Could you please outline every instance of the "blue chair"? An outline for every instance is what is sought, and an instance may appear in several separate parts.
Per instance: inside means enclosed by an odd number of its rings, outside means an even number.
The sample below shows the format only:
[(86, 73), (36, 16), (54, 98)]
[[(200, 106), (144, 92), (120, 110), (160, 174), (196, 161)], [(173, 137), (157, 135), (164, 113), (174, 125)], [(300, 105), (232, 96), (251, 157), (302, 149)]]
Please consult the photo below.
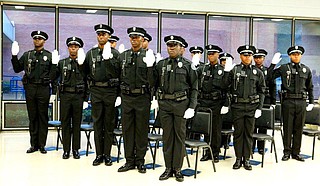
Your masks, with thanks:
[(54, 127), (57, 131), (57, 139), (56, 150), (58, 150), (59, 142), (60, 139), (61, 145), (63, 143), (61, 134), (60, 133), (61, 127), (62, 129), (61, 125), (61, 121), (55, 120), (50, 120), (52, 121), (48, 121), (48, 126), (50, 127)]

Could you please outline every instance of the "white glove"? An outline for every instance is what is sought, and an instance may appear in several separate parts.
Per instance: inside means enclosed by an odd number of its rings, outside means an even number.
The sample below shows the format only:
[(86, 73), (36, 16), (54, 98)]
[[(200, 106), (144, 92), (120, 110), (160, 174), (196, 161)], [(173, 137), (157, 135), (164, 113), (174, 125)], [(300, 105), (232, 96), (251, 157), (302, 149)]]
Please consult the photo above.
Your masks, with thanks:
[(107, 42), (104, 46), (102, 54), (103, 58), (103, 59), (107, 60), (112, 58), (113, 56), (111, 52), (111, 47), (110, 42)]
[(88, 102), (84, 101), (83, 104), (83, 109), (84, 109), (88, 108), (89, 104), (88, 106)]
[(163, 58), (160, 53), (157, 53), (156, 56), (156, 62), (157, 64), (160, 60), (164, 59)]
[(185, 112), (183, 118), (188, 119), (192, 118), (193, 117), (195, 113), (194, 109), (190, 108), (188, 108)]
[(313, 109), (314, 105), (315, 104), (308, 104), (306, 108), (306, 111), (311, 111)]
[(220, 114), (224, 114), (228, 113), (229, 109), (229, 107), (223, 106), (222, 107), (220, 113)]
[(260, 109), (257, 109), (255, 112), (255, 113), (254, 117), (257, 118), (259, 118), (261, 116), (262, 112)]
[(52, 63), (53, 65), (57, 65), (60, 59), (60, 56), (57, 50), (54, 50), (52, 53)]
[(155, 57), (152, 50), (150, 49), (148, 49), (147, 53), (146, 51), (146, 55), (147, 56), (143, 57), (143, 61), (146, 63), (147, 67), (152, 67), (155, 61)]
[(84, 62), (86, 56), (84, 51), (83, 48), (79, 48), (78, 52), (77, 53), (77, 57), (78, 61), (77, 59), (79, 65), (82, 65)]
[(55, 101), (56, 97), (56, 95), (51, 95), (50, 98), (49, 103), (53, 103)]
[(98, 44), (96, 44), (92, 47), (94, 48), (98, 47)]
[(277, 64), (281, 61), (282, 57), (281, 59), (281, 54), (282, 53), (278, 52), (274, 54), (273, 58), (271, 63), (276, 65)]
[(270, 105), (270, 108), (268, 109), (275, 109), (276, 107), (276, 105)]
[(116, 99), (115, 103), (115, 107), (117, 107), (121, 105), (121, 97), (119, 95)]
[(198, 70), (196, 69), (198, 68), (200, 63), (199, 64), (200, 59), (200, 55), (202, 54), (198, 53), (196, 54), (194, 54), (192, 58), (191, 68), (194, 70)]
[(120, 44), (118, 49), (119, 53), (123, 53), (125, 51), (125, 47), (124, 44)]
[(151, 110), (156, 109), (159, 107), (158, 104), (158, 100), (155, 99), (155, 96), (153, 96), (153, 100), (151, 102), (151, 109), (150, 107)]
[(226, 72), (230, 72), (233, 68), (235, 64), (232, 64), (232, 58), (230, 57), (228, 57), (227, 56), (225, 65), (224, 70)]
[(19, 52), (19, 46), (17, 41), (14, 41), (12, 44), (12, 50), (11, 48), (12, 55), (16, 56)]

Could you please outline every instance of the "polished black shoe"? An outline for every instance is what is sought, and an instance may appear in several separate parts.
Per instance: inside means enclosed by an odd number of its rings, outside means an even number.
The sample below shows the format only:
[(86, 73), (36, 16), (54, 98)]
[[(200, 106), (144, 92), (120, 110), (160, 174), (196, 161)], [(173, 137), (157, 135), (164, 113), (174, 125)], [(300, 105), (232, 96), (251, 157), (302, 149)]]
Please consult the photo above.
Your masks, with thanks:
[(98, 155), (94, 161), (93, 162), (93, 166), (97, 166), (101, 164), (101, 162), (102, 164), (104, 159), (103, 155)]
[(304, 162), (305, 161), (304, 158), (300, 155), (292, 155), (292, 159), (294, 159), (298, 161)]
[(40, 147), (39, 149), (42, 154), (46, 154), (47, 152), (45, 149), (45, 147)]
[(111, 166), (112, 165), (112, 161), (110, 156), (105, 155), (105, 165), (107, 166)]
[(233, 169), (240, 169), (241, 165), (241, 159), (236, 159), (236, 161), (233, 166)]
[(141, 165), (137, 165), (138, 172), (141, 173), (146, 173), (146, 168), (144, 164), (139, 164)]
[(214, 162), (217, 163), (219, 162), (219, 156), (214, 156)]
[(121, 166), (118, 170), (118, 172), (125, 172), (130, 170), (135, 169), (135, 165), (128, 164), (126, 163), (125, 165)]
[(259, 149), (258, 152), (261, 156), (262, 155), (264, 154), (264, 150), (263, 149)]
[(288, 154), (284, 154), (282, 158), (282, 161), (288, 161), (290, 159), (290, 155)]
[(73, 150), (72, 154), (73, 152), (73, 158), (76, 159), (80, 159), (80, 155), (78, 150)]
[(166, 168), (164, 174), (163, 172), (159, 178), (159, 180), (166, 180), (171, 177), (173, 176), (173, 170), (170, 168)]
[(210, 154), (211, 153), (205, 153), (205, 155), (199, 160), (201, 161), (205, 161), (212, 160), (212, 158)]
[(184, 177), (181, 171), (181, 169), (175, 169), (174, 173), (176, 178), (176, 181), (181, 182), (185, 181), (184, 180)]
[(70, 152), (68, 151), (64, 151), (62, 158), (65, 159), (69, 159), (70, 155)]
[(28, 153), (32, 153), (39, 150), (38, 149), (38, 148), (32, 146), (25, 152)]
[(247, 170), (252, 170), (252, 167), (250, 163), (249, 159), (246, 159), (244, 162), (244, 168)]

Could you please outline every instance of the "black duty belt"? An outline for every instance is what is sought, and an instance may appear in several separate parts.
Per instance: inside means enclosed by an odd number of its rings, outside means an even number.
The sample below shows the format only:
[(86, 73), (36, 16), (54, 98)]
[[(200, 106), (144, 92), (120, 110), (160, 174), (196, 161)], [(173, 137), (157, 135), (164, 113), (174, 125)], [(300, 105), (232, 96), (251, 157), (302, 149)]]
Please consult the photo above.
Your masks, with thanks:
[(116, 87), (117, 85), (113, 83), (112, 83), (109, 81), (105, 82), (90, 82), (89, 84), (90, 86), (103, 87)]
[(121, 90), (121, 93), (128, 95), (142, 95), (150, 92), (148, 88), (144, 87), (139, 88), (131, 89), (128, 87), (126, 87), (120, 86)]
[(222, 98), (220, 93), (218, 92), (214, 92), (212, 93), (201, 93), (200, 96), (201, 99), (214, 100), (218, 100)]
[(249, 98), (244, 98), (238, 97), (235, 95), (233, 95), (232, 100), (234, 103), (248, 103), (252, 104), (259, 103), (260, 99), (259, 100), (259, 95), (254, 95), (247, 97)]
[(178, 101), (182, 101), (187, 99), (188, 97), (187, 98), (187, 93), (186, 91), (182, 91), (180, 92), (176, 92), (172, 94), (162, 94), (160, 95), (160, 99), (174, 100)]
[(42, 79), (27, 79), (27, 82), (25, 83), (35, 84), (48, 85), (49, 84), (49, 80), (46, 81)]
[(74, 87), (65, 87), (63, 88), (64, 92), (75, 93), (76, 93), (76, 88)]
[(283, 93), (283, 97), (289, 99), (307, 99), (307, 95), (305, 94), (295, 94), (287, 93)]

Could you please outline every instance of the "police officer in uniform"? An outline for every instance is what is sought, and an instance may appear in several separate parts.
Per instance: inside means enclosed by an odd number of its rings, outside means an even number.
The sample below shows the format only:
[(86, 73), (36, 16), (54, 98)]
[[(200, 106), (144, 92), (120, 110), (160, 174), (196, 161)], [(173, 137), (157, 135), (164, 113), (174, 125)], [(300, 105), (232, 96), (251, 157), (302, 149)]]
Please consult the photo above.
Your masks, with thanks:
[[(252, 138), (255, 122), (255, 118), (261, 117), (261, 110), (263, 105), (265, 84), (263, 73), (255, 66), (251, 64), (252, 62), (252, 56), (256, 50), (254, 46), (244, 45), (245, 46), (240, 46), (237, 50), (240, 55), (241, 63), (237, 65), (230, 71), (228, 80), (230, 87), (230, 94), (232, 95), (231, 108), (232, 113), (233, 117), (234, 129), (234, 146), (236, 158), (236, 162), (233, 166), (233, 169), (239, 169), (243, 163), (245, 170), (253, 170), (249, 160), (251, 154), (252, 144)], [(229, 71), (229, 64), (226, 62), (225, 71)]]
[(156, 80), (155, 85), (160, 109), (159, 114), (163, 130), (163, 150), (166, 168), (164, 173), (159, 178), (159, 180), (165, 180), (175, 175), (176, 180), (180, 182), (184, 180), (181, 170), (185, 153), (186, 123), (186, 121), (194, 116), (194, 110), (197, 104), (198, 84), (197, 75), (196, 71), (191, 68), (191, 61), (181, 56), (181, 48), (184, 47), (184, 40), (181, 36), (169, 35), (164, 38), (169, 56), (166, 58), (158, 62), (155, 68), (155, 74)]
[[(222, 117), (221, 114), (226, 114), (228, 111), (228, 107), (225, 96), (227, 91), (226, 76), (224, 76), (224, 67), (218, 63), (218, 59), (219, 55), (223, 50), (218, 46), (209, 44), (205, 47), (207, 51), (208, 56), (209, 64), (204, 65), (200, 70), (199, 93), (199, 102), (201, 107), (210, 108), (212, 111), (212, 124), (211, 139), (208, 139), (208, 136), (204, 137), (206, 141), (211, 141), (210, 145), (211, 145), (213, 153), (214, 162), (219, 162), (219, 156), (221, 140)], [(207, 149), (200, 161), (206, 161), (213, 158)]]
[(109, 39), (108, 40), (110, 43), (111, 47), (115, 49), (117, 45), (117, 42), (120, 40), (119, 37), (115, 36), (116, 35), (111, 35)]
[[(282, 65), (278, 68), (274, 70), (273, 74), (273, 78), (281, 77), (282, 85), (281, 83), (282, 99), (282, 114), (283, 118), (284, 140), (284, 147), (282, 160), (285, 161), (289, 160), (290, 156), (294, 159), (300, 161), (304, 161), (304, 158), (300, 155), (300, 151), (301, 145), (303, 128), (305, 121), (306, 111), (311, 111), (314, 106), (313, 85), (312, 78), (312, 74), (309, 68), (305, 65), (300, 62), (301, 58), (305, 51), (302, 46), (293, 46), (287, 49), (287, 54), (289, 55), (291, 62), (287, 64)], [(309, 99), (309, 103), (307, 106), (306, 100)]]
[[(83, 47), (84, 43), (80, 38), (76, 37), (71, 37), (66, 39), (66, 45), (68, 46), (69, 56), (67, 58), (60, 60), (57, 64), (56, 74), (56, 78), (59, 78), (59, 85), (60, 107), (60, 113), (62, 128), (63, 148), (64, 152), (62, 158), (67, 159), (69, 158), (70, 154), (71, 138), (72, 140), (72, 154), (75, 159), (79, 159), (80, 157), (79, 153), (81, 136), (80, 132), (80, 128), (82, 117), (83, 102), (85, 98), (87, 86), (86, 85), (86, 80), (84, 74), (80, 72), (79, 68), (78, 59), (78, 50)], [(72, 126), (70, 125), (72, 120)], [(54, 61), (51, 63), (56, 63)]]
[(91, 96), (92, 112), (92, 116), (94, 123), (94, 137), (96, 152), (96, 158), (93, 162), (93, 166), (97, 166), (104, 162), (106, 166), (112, 166), (111, 156), (110, 156), (113, 139), (113, 132), (115, 125), (115, 106), (114, 108), (115, 101), (119, 92), (119, 73), (120, 75), (119, 55), (118, 51), (110, 46), (108, 40), (110, 36), (114, 31), (110, 26), (103, 24), (99, 24), (94, 26), (97, 35), (98, 47), (93, 48), (87, 52), (84, 63), (81, 67), (88, 79), (89, 91)]
[(224, 52), (222, 53), (220, 53), (219, 56), (219, 60), (220, 64), (224, 67), (226, 62), (226, 59), (230, 57), (233, 61), (234, 59), (234, 58), (230, 53)]
[(30, 34), (33, 39), (34, 49), (26, 52), (18, 59), (17, 55), (19, 51), (19, 45), (15, 40), (12, 45), (12, 63), (15, 74), (24, 71), (25, 73), (23, 77), (23, 83), (26, 95), (26, 101), (28, 113), (29, 121), (29, 125), (30, 141), (31, 147), (27, 151), (27, 153), (32, 153), (38, 150), (44, 154), (48, 152), (45, 149), (46, 142), (48, 130), (48, 108), (50, 96), (50, 83), (52, 87), (52, 94), (55, 94), (55, 86), (52, 86), (52, 81), (54, 77), (55, 69), (55, 65), (52, 64), (52, 56), (50, 52), (44, 49), (45, 42), (48, 38), (48, 36), (45, 32), (41, 31), (34, 31)]
[(127, 29), (127, 32), (130, 38), (131, 48), (120, 54), (121, 72), (121, 76), (120, 80), (122, 116), (121, 120), (124, 142), (124, 147), (126, 163), (118, 169), (118, 172), (124, 172), (137, 168), (139, 173), (146, 173), (145, 160), (144, 158), (147, 150), (150, 111), (151, 99), (151, 90), (153, 86), (153, 66), (155, 62), (155, 57), (151, 48), (147, 51), (141, 47), (144, 40), (144, 36), (146, 32), (143, 28), (137, 27), (132, 27)]
[(148, 50), (149, 48), (149, 44), (152, 40), (152, 36), (150, 35), (146, 32), (144, 36), (144, 40), (142, 46), (143, 49)]

